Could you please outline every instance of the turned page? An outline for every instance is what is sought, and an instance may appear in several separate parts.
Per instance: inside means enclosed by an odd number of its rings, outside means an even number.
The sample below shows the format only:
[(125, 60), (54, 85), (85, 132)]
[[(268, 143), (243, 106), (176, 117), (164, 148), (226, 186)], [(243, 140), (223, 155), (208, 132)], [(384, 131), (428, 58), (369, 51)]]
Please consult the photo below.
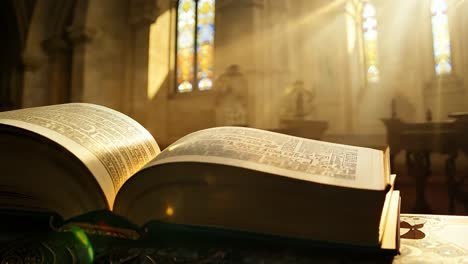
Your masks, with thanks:
[(199, 131), (188, 135), (177, 141), (162, 152), (146, 167), (173, 162), (198, 162), (222, 164), (240, 167), (312, 182), (352, 188), (375, 190), (384, 190), (388, 182), (384, 164), (384, 152), (379, 150), (345, 145), (301, 138), (258, 129), (239, 127), (219, 127)]
[(124, 182), (151, 160), (160, 152), (158, 145), (150, 133), (134, 120), (127, 116), (114, 110), (101, 106), (81, 103), (66, 104), (22, 109), (0, 113), (0, 124), (21, 128), (41, 135), (61, 145), (81, 160), (94, 176), (102, 189), (107, 199), (109, 208), (112, 208), (116, 194)]

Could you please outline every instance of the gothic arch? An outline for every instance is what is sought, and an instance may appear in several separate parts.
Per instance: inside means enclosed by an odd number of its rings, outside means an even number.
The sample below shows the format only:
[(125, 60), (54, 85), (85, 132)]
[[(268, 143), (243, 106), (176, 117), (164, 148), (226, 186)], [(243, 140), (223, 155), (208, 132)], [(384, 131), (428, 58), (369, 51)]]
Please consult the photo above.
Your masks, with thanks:
[(23, 99), (23, 107), (67, 102), (70, 101), (71, 79), (71, 70), (73, 50), (71, 41), (69, 37), (68, 30), (76, 17), (75, 12), (80, 10), (75, 7), (83, 6), (87, 1), (72, 0), (70, 1), (58, 1), (37, 0), (32, 17), (29, 30), (26, 39), (25, 47), (22, 56), (25, 71), (25, 75)]

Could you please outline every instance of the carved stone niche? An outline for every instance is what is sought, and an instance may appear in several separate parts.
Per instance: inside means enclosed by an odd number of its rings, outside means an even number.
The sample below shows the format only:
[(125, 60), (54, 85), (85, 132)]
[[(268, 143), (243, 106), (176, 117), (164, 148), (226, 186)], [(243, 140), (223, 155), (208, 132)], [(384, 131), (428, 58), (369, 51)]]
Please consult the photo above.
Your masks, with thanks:
[(434, 121), (439, 121), (447, 119), (449, 114), (453, 112), (466, 111), (466, 93), (463, 87), (463, 82), (454, 76), (442, 76), (427, 84), (423, 92), (425, 112), (429, 110), (432, 112), (432, 117)]

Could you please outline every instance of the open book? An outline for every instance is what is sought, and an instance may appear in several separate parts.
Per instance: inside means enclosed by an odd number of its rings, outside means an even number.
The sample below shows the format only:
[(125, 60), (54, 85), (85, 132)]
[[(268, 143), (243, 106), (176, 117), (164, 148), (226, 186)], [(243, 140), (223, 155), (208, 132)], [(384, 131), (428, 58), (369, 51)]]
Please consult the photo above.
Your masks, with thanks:
[(234, 127), (221, 127), (202, 130), (183, 137), (161, 152), (155, 140), (147, 130), (126, 115), (102, 106), (82, 103), (72, 103), (24, 109), (0, 113), (0, 169), (2, 173), (0, 185), (0, 207), (32, 210), (51, 210), (67, 218), (106, 208), (138, 225), (157, 220), (176, 224), (219, 228), (332, 243), (383, 249), (396, 251), (398, 244), (399, 191), (393, 191), (394, 177), (390, 176), (387, 151), (315, 141), (252, 128)]

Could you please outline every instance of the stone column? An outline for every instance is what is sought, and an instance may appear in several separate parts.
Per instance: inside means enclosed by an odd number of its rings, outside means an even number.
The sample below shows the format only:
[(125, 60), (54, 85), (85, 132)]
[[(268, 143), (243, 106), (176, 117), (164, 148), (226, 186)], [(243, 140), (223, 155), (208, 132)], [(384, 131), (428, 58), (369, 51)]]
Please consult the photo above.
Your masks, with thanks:
[(44, 59), (42, 54), (36, 54), (28, 52), (24, 52), (22, 55), (22, 62), (23, 68), (25, 72), (34, 72), (36, 71), (43, 65)]
[(95, 29), (83, 26), (72, 25), (68, 30), (69, 39), (73, 42), (73, 54), (71, 74), (70, 93), (70, 102), (79, 102), (83, 101), (84, 84), (85, 70), (85, 62), (86, 46), (94, 37), (96, 33)]
[(129, 12), (129, 23), (132, 27), (130, 37), (128, 49), (129, 51), (128, 55), (127, 68), (128, 87), (124, 90), (124, 94), (123, 98), (128, 101), (123, 103), (124, 109), (122, 110), (144, 125), (147, 117), (146, 113), (148, 105), (147, 89), (148, 85), (148, 57), (150, 25), (155, 22), (158, 14), (157, 0), (135, 0), (130, 1)]
[(41, 105), (47, 104), (47, 93), (44, 92), (46, 85), (47, 81), (44, 75), (46, 75), (48, 67), (45, 67), (47, 58), (43, 51), (39, 49), (40, 50), (32, 50), (34, 51), (26, 50), (22, 55), (22, 61), (24, 72), (23, 86), (21, 107), (31, 107)]
[(70, 71), (71, 49), (70, 44), (65, 39), (55, 36), (42, 42), (42, 47), (48, 56), (49, 71), (48, 76), (48, 87), (46, 87), (48, 94), (48, 104), (57, 104), (67, 102), (69, 101), (70, 81)]
[[(264, 43), (272, 46), (269, 48), (270, 54), (266, 54), (265, 59), (266, 63), (265, 68), (265, 83), (268, 84), (264, 87), (265, 93), (262, 99), (265, 110), (264, 117), (265, 121), (264, 126), (267, 128), (275, 128), (279, 127), (279, 102), (284, 92), (285, 88), (291, 84), (290, 74), (291, 72), (288, 53), (289, 45), (289, 35), (290, 31), (289, 27), (290, 23), (289, 18), (290, 9), (287, 0), (276, 0), (274, 1), (264, 2), (268, 9), (268, 14), (265, 20), (266, 24), (264, 26), (267, 33), (265, 37), (268, 40)], [(309, 90), (312, 86), (312, 83), (305, 83), (306, 86)]]

